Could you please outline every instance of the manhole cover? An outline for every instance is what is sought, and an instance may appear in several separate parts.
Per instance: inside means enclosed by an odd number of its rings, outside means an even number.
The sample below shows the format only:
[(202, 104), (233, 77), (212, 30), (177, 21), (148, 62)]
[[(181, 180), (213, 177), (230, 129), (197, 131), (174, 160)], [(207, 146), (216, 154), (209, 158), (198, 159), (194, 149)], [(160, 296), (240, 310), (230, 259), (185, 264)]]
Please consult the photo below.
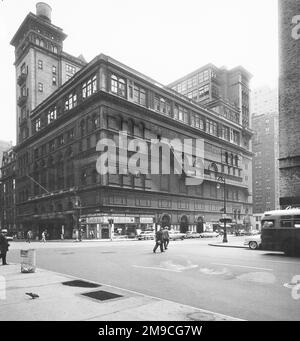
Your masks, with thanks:
[(94, 283), (93, 283), (81, 280), (73, 280), (71, 281), (64, 282), (61, 284), (68, 286), (78, 287), (93, 288), (99, 287), (102, 286)]
[(95, 299), (102, 301), (107, 300), (113, 299), (116, 298), (122, 297), (124, 296), (113, 293), (101, 290), (100, 291), (96, 291), (87, 293), (83, 293), (82, 295)]

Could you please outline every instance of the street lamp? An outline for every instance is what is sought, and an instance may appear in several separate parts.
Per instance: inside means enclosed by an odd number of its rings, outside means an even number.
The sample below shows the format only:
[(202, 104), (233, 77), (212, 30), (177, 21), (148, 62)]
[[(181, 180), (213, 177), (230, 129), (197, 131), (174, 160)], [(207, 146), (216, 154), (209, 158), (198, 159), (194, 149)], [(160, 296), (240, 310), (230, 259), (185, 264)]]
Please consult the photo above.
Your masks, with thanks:
[[(224, 209), (223, 207), (224, 214), (223, 218), (224, 222), (224, 228), (223, 243), (227, 243), (228, 241), (227, 237), (226, 220), (227, 219), (226, 216), (226, 181), (225, 177), (221, 176), (219, 176), (218, 175), (217, 180), (223, 183), (224, 189)], [(219, 183), (218, 182), (217, 186), (218, 190), (221, 187)]]
[[(224, 189), (224, 204), (223, 209), (224, 213), (223, 216), (224, 228), (223, 243), (227, 243), (228, 241), (227, 237), (226, 220), (227, 220), (226, 215), (226, 192), (227, 194), (226, 187), (226, 179), (224, 175), (219, 175), (217, 166), (214, 162), (212, 163), (211, 163), (209, 167), (209, 171), (211, 171), (210, 168), (211, 168), (215, 169), (212, 171), (215, 173), (215, 177), (217, 181), (223, 183)], [(219, 189), (221, 188), (220, 183), (217, 184), (217, 185), (218, 190)], [(222, 222), (221, 218), (220, 221)]]

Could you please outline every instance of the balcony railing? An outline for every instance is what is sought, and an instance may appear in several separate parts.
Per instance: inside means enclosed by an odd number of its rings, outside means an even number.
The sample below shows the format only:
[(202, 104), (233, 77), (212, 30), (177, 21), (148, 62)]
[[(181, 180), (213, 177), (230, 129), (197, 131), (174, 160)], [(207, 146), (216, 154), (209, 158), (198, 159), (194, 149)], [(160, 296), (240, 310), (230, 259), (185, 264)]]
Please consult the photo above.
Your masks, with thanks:
[(17, 84), (20, 86), (26, 81), (27, 77), (27, 73), (21, 73), (17, 80)]
[(23, 95), (19, 97), (17, 102), (18, 106), (22, 106), (27, 100), (27, 96), (25, 95)]

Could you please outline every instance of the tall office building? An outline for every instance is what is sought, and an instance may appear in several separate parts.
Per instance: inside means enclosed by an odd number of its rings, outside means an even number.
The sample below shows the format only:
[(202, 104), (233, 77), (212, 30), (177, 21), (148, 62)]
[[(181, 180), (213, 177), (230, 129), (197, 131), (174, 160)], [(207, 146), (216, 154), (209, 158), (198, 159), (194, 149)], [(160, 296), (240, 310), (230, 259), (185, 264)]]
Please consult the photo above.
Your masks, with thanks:
[[(0, 142), (0, 165), (2, 162), (3, 152), (7, 150), (12, 147), (12, 143), (11, 142), (1, 141)], [(0, 170), (0, 177), (1, 175), (1, 168)]]
[(280, 183), (280, 205), (284, 208), (289, 206), (300, 207), (300, 95), (299, 97), (300, 89), (300, 1), (292, 0), (278, 0), (279, 12), (279, 55), (280, 59), (279, 78), (279, 161)]
[(278, 159), (279, 155), (278, 128), (278, 89), (265, 86), (253, 90), (251, 97), (252, 119), (252, 126), (254, 133), (252, 144), (254, 156), (253, 159), (253, 214), (256, 221), (257, 227), (260, 227), (260, 221), (262, 216), (265, 211), (274, 210), (279, 208), (279, 164)]

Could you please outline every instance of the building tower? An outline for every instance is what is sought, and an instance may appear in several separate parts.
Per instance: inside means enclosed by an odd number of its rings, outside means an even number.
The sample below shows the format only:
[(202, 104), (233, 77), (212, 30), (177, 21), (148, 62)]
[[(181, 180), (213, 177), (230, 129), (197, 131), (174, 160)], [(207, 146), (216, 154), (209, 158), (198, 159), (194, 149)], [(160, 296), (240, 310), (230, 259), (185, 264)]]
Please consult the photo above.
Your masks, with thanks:
[[(81, 57), (77, 58), (63, 52), (63, 42), (66, 36), (62, 29), (52, 24), (51, 19), (51, 7), (45, 3), (39, 2), (36, 6), (36, 14), (29, 13), (24, 20), (11, 41), (11, 43), (15, 48), (16, 85), (16, 99), (17, 107), (16, 111), (17, 119), (17, 145), (32, 135), (32, 129), (29, 118), (31, 111), (87, 63)], [(52, 115), (56, 115), (55, 111)]]
[(279, 160), (280, 182), (280, 204), (283, 208), (289, 206), (300, 207), (300, 95), (299, 97), (300, 89), (300, 0), (279, 0), (279, 55), (280, 59), (279, 84)]

